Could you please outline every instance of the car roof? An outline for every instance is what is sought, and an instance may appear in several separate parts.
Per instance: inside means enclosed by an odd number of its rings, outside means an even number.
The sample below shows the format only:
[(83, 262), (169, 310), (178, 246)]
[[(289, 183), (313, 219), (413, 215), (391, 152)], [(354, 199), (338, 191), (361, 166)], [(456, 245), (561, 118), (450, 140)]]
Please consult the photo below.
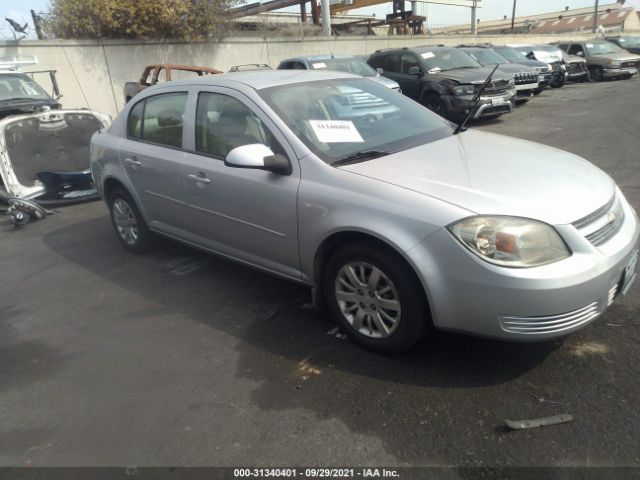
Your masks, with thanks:
[(357, 78), (361, 79), (363, 77), (347, 73), (330, 70), (249, 70), (251, 71), (232, 72), (169, 82), (161, 84), (166, 86), (181, 85), (220, 86), (232, 86), (235, 84), (242, 84), (257, 90), (277, 86), (321, 80), (327, 80), (345, 78)]
[(281, 62), (300, 60), (306, 60), (310, 61), (319, 60), (328, 60), (334, 58), (338, 59), (339, 58), (356, 58), (356, 56), (347, 54), (317, 54), (313, 55), (305, 55), (288, 58)]

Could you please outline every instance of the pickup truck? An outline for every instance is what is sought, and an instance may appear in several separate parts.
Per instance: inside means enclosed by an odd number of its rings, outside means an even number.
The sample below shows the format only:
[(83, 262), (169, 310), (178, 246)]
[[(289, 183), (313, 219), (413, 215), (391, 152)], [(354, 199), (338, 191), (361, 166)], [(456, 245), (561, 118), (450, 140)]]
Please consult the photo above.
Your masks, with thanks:
[(171, 64), (151, 64), (146, 66), (138, 82), (126, 82), (124, 88), (125, 102), (127, 102), (138, 93), (148, 87), (160, 82), (168, 81), (186, 78), (195, 75), (199, 76), (224, 73), (216, 69), (208, 67)]

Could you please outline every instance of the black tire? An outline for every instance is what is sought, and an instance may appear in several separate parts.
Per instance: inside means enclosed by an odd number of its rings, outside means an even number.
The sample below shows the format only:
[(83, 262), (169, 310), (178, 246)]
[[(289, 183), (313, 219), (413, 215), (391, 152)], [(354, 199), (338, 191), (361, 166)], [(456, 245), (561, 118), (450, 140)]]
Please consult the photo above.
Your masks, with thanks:
[(541, 94), (543, 90), (542, 88), (538, 88), (533, 91), (533, 95), (536, 96), (540, 95)]
[(428, 94), (423, 100), (423, 105), (430, 110), (435, 113), (444, 118), (448, 118), (448, 114), (446, 106), (444, 102), (438, 94)]
[[(152, 233), (149, 229), (141, 215), (135, 202), (127, 191), (122, 188), (115, 188), (109, 195), (108, 203), (111, 221), (116, 235), (124, 247), (130, 251), (137, 254), (146, 253), (152, 250), (154, 245), (154, 238)], [(136, 233), (135, 238), (129, 237), (121, 232), (116, 222), (116, 217), (118, 214), (118, 207), (122, 204), (119, 202), (124, 202), (129, 209), (135, 221)]]
[(601, 67), (595, 66), (597, 67), (593, 67), (589, 68), (589, 75), (590, 81), (595, 82), (599, 82), (603, 80), (603, 70)]
[[(389, 248), (372, 242), (361, 242), (339, 248), (329, 259), (324, 270), (322, 282), (323, 291), (328, 310), (341, 328), (355, 343), (367, 349), (382, 353), (395, 353), (407, 350), (422, 338), (432, 325), (425, 294), (416, 275), (403, 258)], [(386, 338), (374, 338), (355, 329), (343, 313), (337, 299), (336, 286), (341, 271), (345, 266), (354, 263), (365, 263), (378, 269), (389, 279), (399, 300), (400, 311), (396, 326)], [(366, 300), (370, 299), (367, 287), (363, 286), (366, 291), (361, 293)]]
[(561, 88), (564, 86), (565, 82), (566, 81), (562, 80), (560, 81), (551, 83), (550, 86), (553, 88)]

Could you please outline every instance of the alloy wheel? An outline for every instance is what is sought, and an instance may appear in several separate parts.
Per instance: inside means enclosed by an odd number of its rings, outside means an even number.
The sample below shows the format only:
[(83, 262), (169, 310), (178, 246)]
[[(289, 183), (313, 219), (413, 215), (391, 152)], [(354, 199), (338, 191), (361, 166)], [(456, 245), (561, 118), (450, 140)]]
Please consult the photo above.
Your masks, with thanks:
[(138, 241), (138, 226), (136, 218), (132, 208), (123, 198), (116, 198), (112, 205), (112, 213), (114, 222), (119, 236), (127, 245), (134, 246)]
[(402, 311), (398, 292), (389, 277), (377, 267), (365, 262), (350, 262), (340, 269), (335, 279), (335, 295), (341, 313), (354, 330), (368, 337), (378, 339), (385, 339), (392, 335), (399, 326)]

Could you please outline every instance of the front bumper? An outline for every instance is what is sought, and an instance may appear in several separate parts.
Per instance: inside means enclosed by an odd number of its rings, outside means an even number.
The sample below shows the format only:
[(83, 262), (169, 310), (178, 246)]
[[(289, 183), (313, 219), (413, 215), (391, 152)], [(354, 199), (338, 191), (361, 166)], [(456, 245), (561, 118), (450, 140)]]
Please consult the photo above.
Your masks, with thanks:
[(630, 264), (637, 246), (640, 229), (636, 214), (626, 201), (622, 201), (625, 219), (617, 234), (605, 243), (595, 247), (572, 224), (555, 226), (571, 249), (572, 255), (565, 260), (544, 266), (524, 269), (499, 267), (484, 261), (461, 245), (445, 228), (426, 239), (407, 253), (421, 277), (430, 303), (433, 321), (437, 328), (508, 340), (527, 341), (543, 340), (565, 335), (582, 327), (601, 315), (620, 292), (626, 268)]
[(633, 75), (638, 73), (638, 68), (603, 68), (603, 74), (604, 78), (614, 78), (622, 76), (626, 76)]
[[(476, 119), (511, 113), (513, 109), (514, 92), (510, 90), (503, 94), (492, 96), (481, 96), (472, 118)], [(450, 118), (457, 119), (464, 118), (472, 106), (473, 95), (450, 95), (442, 97), (445, 101)]]

